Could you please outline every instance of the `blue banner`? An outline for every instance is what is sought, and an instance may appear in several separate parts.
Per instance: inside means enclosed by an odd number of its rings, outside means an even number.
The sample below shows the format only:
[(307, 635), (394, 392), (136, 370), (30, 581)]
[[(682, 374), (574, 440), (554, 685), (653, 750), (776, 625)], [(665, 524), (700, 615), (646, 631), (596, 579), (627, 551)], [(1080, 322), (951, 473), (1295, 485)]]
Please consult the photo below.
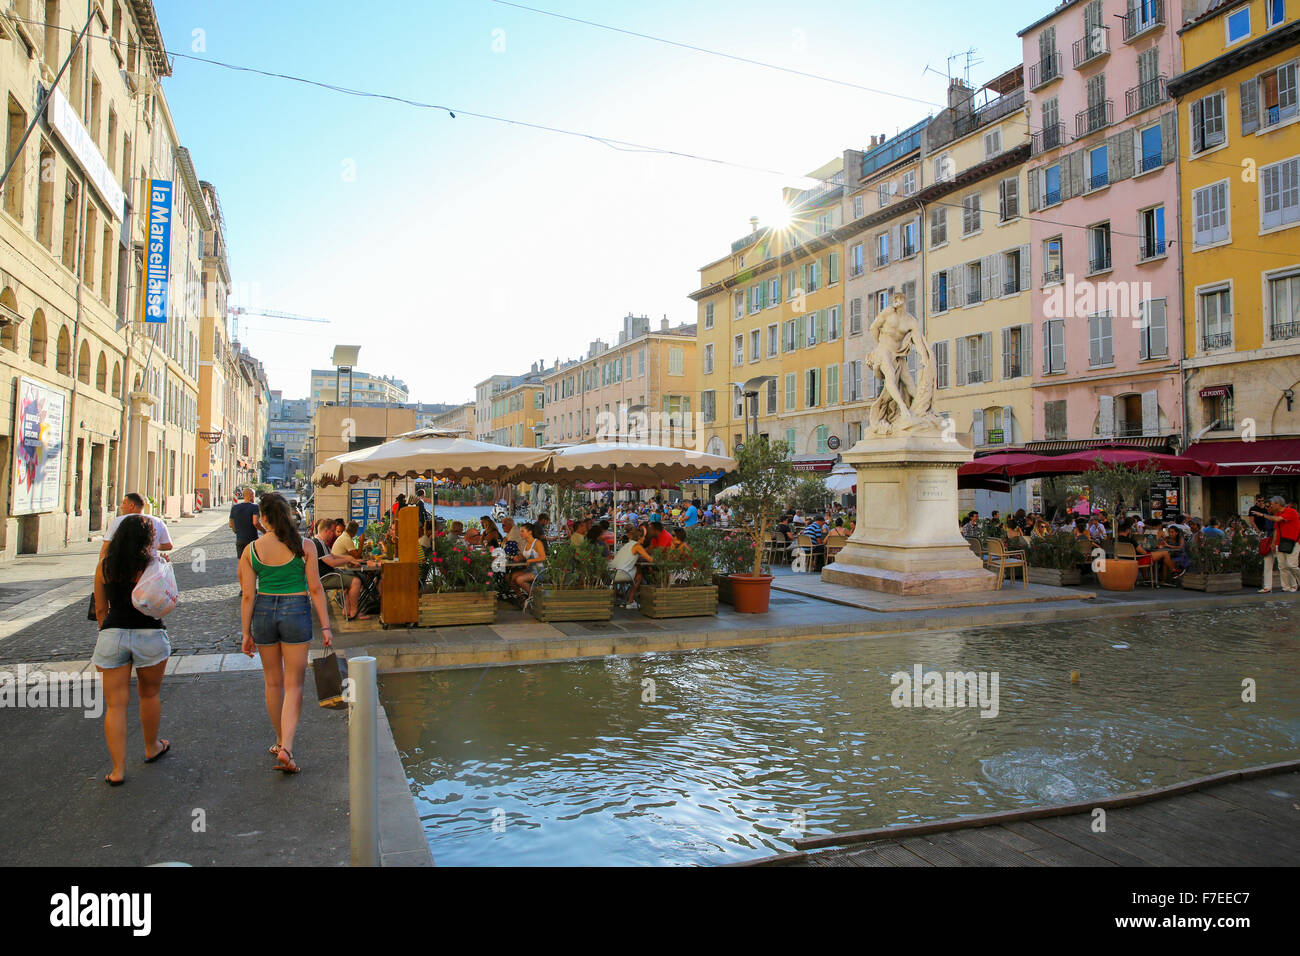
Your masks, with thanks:
[(172, 211), (172, 181), (150, 179), (146, 224), (147, 246), (143, 284), (142, 307), (142, 322), (167, 322), (167, 302), (170, 262), (170, 231)]

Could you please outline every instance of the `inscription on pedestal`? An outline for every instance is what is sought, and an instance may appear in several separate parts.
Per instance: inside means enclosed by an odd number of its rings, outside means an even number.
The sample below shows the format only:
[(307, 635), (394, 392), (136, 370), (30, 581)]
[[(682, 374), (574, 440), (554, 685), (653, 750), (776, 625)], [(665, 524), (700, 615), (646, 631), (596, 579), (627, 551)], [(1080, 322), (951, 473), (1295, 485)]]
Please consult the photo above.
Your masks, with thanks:
[(919, 477), (916, 481), (916, 496), (918, 501), (935, 501), (942, 502), (949, 499), (949, 483), (945, 478)]

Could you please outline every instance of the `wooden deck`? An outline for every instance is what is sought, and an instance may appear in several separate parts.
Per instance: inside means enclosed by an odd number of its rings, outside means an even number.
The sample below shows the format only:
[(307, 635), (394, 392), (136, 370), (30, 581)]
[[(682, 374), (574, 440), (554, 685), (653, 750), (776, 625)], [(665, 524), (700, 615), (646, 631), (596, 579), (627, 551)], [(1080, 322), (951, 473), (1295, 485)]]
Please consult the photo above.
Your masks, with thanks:
[[(1292, 866), (1300, 864), (1300, 760), (1202, 778), (1179, 785), (1083, 804), (1003, 813), (799, 840), (800, 851), (740, 865), (857, 867), (952, 866)], [(1105, 832), (1094, 832), (1095, 809), (1105, 810)], [(808, 852), (823, 845), (835, 848)]]

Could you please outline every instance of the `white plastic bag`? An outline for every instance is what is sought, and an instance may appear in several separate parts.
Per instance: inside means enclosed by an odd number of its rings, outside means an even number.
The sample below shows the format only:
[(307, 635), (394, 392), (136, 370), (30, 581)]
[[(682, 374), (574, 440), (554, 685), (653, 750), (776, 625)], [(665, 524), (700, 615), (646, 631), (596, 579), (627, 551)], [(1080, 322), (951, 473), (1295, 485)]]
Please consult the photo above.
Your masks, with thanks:
[(132, 603), (141, 613), (153, 618), (162, 618), (173, 610), (178, 601), (178, 588), (173, 568), (169, 562), (159, 557), (155, 557), (139, 578), (132, 592)]

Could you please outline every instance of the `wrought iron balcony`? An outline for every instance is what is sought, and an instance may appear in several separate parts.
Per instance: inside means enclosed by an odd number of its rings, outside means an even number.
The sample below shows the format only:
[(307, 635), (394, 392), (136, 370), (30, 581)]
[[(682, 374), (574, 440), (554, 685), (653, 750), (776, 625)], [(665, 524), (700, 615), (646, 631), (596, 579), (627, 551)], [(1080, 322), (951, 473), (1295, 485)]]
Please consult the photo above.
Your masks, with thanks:
[(1108, 169), (1090, 175), (1088, 179), (1088, 186), (1089, 190), (1095, 190), (1103, 187), (1109, 185)]
[(969, 289), (967, 293), (967, 304), (979, 304), (982, 300), (982, 290), (979, 288)]
[(1091, 35), (1073, 42), (1073, 62), (1076, 69), (1087, 65), (1109, 54), (1109, 26), (1098, 26)]
[[(1023, 86), (1008, 92), (973, 110), (971, 114), (958, 117), (954, 123), (952, 139), (959, 138), (981, 127), (1021, 109), (1024, 105), (1025, 92)], [(936, 143), (934, 149), (946, 144)]]
[(1045, 191), (1044, 196), (1044, 206), (1051, 206), (1061, 202), (1061, 192), (1059, 188), (1051, 189)]
[(1090, 255), (1089, 260), (1089, 273), (1097, 273), (1111, 269), (1112, 265), (1112, 259), (1110, 250), (1108, 249), (1102, 252)]
[(1152, 237), (1145, 237), (1140, 241), (1139, 256), (1139, 261), (1144, 261), (1156, 258), (1164, 255), (1166, 251), (1166, 242), (1162, 239), (1156, 239)]
[(1043, 274), (1043, 285), (1046, 285), (1063, 282), (1063, 268), (1059, 265), (1058, 267), (1046, 269)]
[(1285, 322), (1276, 322), (1272, 323), (1270, 333), (1271, 339), (1275, 341), (1300, 337), (1300, 320)]
[(1232, 336), (1231, 332), (1221, 332), (1219, 333), (1208, 333), (1203, 336), (1203, 350), (1210, 350), (1228, 347), (1232, 345)]
[(888, 265), (890, 260), (889, 256), (886, 252), (885, 254), (878, 254), (875, 258), (875, 267), (880, 268)]
[(1122, 16), (1123, 24), (1123, 41), (1127, 43), (1164, 24), (1165, 20), (1163, 0), (1130, 0), (1126, 15)]
[(1028, 86), (1030, 90), (1035, 90), (1061, 77), (1062, 73), (1061, 57), (1058, 51), (1052, 51), (1037, 62), (1030, 64)]
[(1109, 98), (1101, 102), (1080, 111), (1076, 115), (1076, 138), (1085, 136), (1112, 124), (1113, 120), (1113, 103)]
[(1144, 435), (1143, 427), (1140, 423), (1118, 422), (1115, 431), (1116, 437), (1126, 438), (1133, 437), (1140, 437)]
[(1033, 155), (1037, 155), (1065, 144), (1065, 131), (1064, 124), (1058, 124), (1047, 126), (1038, 132), (1033, 133), (1031, 147)]
[(1162, 153), (1143, 153), (1138, 160), (1138, 173), (1146, 173), (1163, 165)]
[(1166, 100), (1166, 78), (1163, 74), (1153, 79), (1138, 85), (1126, 91), (1126, 115), (1131, 116), (1138, 112), (1155, 107)]
[(1018, 277), (1016, 278), (1008, 278), (1004, 283), (1004, 295), (1010, 295), (1018, 293), (1021, 291), (1019, 279)]

